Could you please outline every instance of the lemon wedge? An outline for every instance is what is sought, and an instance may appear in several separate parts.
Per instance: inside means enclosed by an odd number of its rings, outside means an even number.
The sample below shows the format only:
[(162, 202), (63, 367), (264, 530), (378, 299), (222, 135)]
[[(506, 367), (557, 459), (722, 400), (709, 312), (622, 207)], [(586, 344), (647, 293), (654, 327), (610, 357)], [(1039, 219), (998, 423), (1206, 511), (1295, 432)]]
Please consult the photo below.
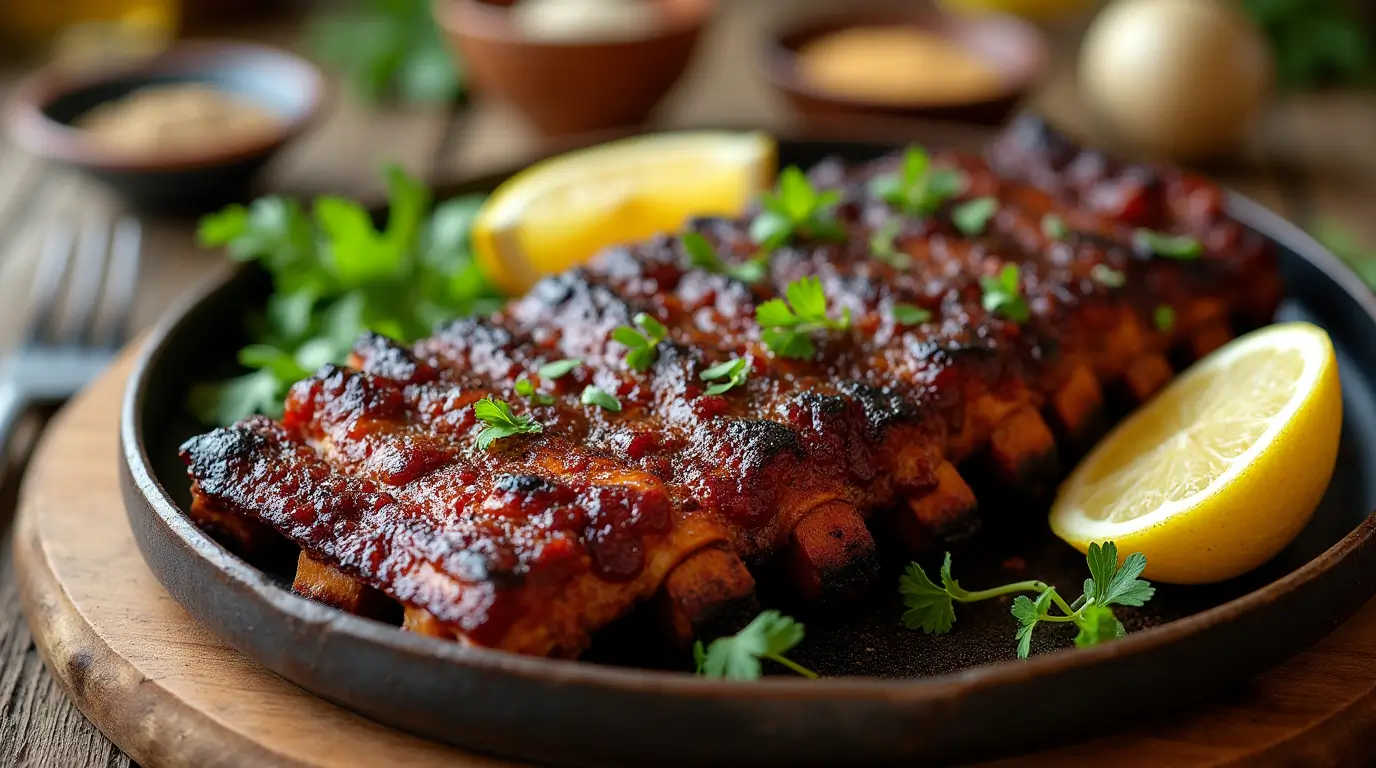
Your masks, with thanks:
[(541, 277), (563, 271), (610, 245), (630, 242), (679, 229), (689, 217), (701, 215), (737, 215), (774, 180), (776, 148), (771, 136), (757, 132), (694, 131), (653, 134), (623, 139), (561, 155), (529, 167), (506, 181), (489, 197), (474, 223), (473, 244), (478, 262), (488, 279), (510, 296), (526, 292)]
[(1325, 331), (1304, 322), (1269, 326), (1239, 338), (1195, 364), (1155, 398), (1125, 420), (1083, 460), (1060, 489), (1049, 519), (1054, 533), (1083, 552), (1091, 542), (1115, 541), (1120, 552), (1140, 551), (1147, 556), (1147, 577), (1170, 583), (1197, 584), (1229, 579), (1259, 566), (1286, 546), (1307, 523), (1326, 489), (1335, 465), (1342, 422), (1342, 402), (1338, 368), (1332, 344)]

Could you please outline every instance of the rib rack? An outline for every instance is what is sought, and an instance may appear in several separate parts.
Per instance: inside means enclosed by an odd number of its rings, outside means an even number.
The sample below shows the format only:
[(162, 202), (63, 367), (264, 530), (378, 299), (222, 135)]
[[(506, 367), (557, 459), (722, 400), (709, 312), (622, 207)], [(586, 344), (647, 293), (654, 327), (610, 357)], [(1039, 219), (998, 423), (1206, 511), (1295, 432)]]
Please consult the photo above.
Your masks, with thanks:
[[(359, 614), (378, 615), (400, 602), (407, 630), (520, 653), (574, 657), (594, 632), (648, 602), (677, 643), (734, 630), (757, 611), (752, 573), (777, 568), (804, 598), (821, 601), (854, 595), (875, 575), (875, 535), (891, 536), (915, 552), (971, 535), (979, 527), (970, 472), (1017, 492), (1041, 493), (1060, 477), (1059, 463), (1098, 437), (1107, 403), (1139, 403), (1168, 381), (1175, 368), (1272, 317), (1281, 289), (1272, 247), (1226, 215), (1222, 190), (1186, 171), (1122, 163), (1073, 145), (1037, 120), (1024, 119), (978, 156), (934, 153), (932, 165), (961, 171), (966, 190), (928, 216), (905, 217), (868, 192), (867, 181), (897, 169), (899, 154), (854, 166), (830, 160), (809, 171), (812, 184), (842, 192), (837, 212), (847, 235), (841, 242), (794, 242), (772, 252), (765, 279), (753, 284), (691, 266), (680, 235), (608, 250), (586, 265), (546, 279), (492, 317), (456, 320), (408, 349), (378, 335), (360, 339), (346, 367), (327, 367), (292, 390), (280, 422), (260, 417), (192, 439), (181, 448), (194, 486), (193, 517), (244, 553), (285, 538), (300, 548), (296, 591)], [(811, 360), (780, 359), (763, 344), (754, 309), (802, 277), (818, 277), (832, 307), (854, 317), (850, 330), (819, 335)], [(491, 395), (538, 421), (544, 430), (476, 447), (475, 403)], [(643, 311), (669, 328), (648, 371), (631, 370), (611, 332)], [(755, 256), (747, 217), (690, 222), (729, 263)], [(1020, 323), (986, 307), (980, 278), (998, 275), (1012, 263), (1031, 317)], [(583, 362), (569, 374), (540, 385), (554, 400), (545, 405), (514, 394), (515, 383), (543, 364), (571, 357)], [(748, 380), (723, 394), (707, 395), (701, 372), (733, 357), (748, 361)], [(951, 218), (953, 206), (989, 195), (998, 207), (979, 235), (966, 236)], [(1197, 240), (1203, 254), (1191, 260), (1165, 259), (1142, 242), (1143, 230)], [(618, 397), (620, 412), (579, 402), (588, 384)], [(904, 259), (875, 256), (871, 238), (885, 228)], [(894, 317), (899, 303), (924, 308), (931, 320), (904, 326)]]

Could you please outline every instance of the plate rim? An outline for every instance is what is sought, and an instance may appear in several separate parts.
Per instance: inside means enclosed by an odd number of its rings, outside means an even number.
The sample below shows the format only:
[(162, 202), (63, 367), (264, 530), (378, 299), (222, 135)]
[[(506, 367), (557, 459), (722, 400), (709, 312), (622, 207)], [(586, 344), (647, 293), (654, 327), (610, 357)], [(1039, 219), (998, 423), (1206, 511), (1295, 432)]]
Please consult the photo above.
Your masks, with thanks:
[[(817, 681), (775, 675), (748, 682), (707, 679), (683, 672), (631, 668), (517, 654), (403, 632), (395, 627), (341, 611), (297, 595), (273, 582), (263, 571), (230, 552), (195, 525), (159, 481), (146, 447), (142, 424), (147, 391), (171, 336), (200, 304), (237, 278), (248, 264), (212, 276), (173, 305), (149, 333), (135, 360), (120, 408), (120, 464), (125, 477), (137, 490), (142, 503), (176, 540), (227, 578), (230, 584), (287, 618), (405, 655), (416, 655), (476, 670), (528, 678), (536, 682), (635, 693), (665, 693), (688, 699), (730, 698), (743, 703), (864, 700), (910, 705), (931, 704), (991, 688), (1013, 685), (1075, 669), (1089, 669), (1126, 656), (1134, 656), (1177, 643), (1246, 616), (1316, 580), (1376, 540), (1376, 513), (1370, 513), (1338, 542), (1285, 576), (1219, 605), (1155, 627), (1137, 631), (1114, 642), (1088, 648), (1068, 648), (1038, 654), (1028, 659), (998, 661), (936, 676), (908, 679), (885, 679), (855, 676), (831, 677)], [(1307, 233), (1277, 213), (1236, 191), (1226, 190), (1230, 215), (1291, 251), (1324, 274), (1363, 309), (1376, 325), (1376, 297), (1350, 268)], [(441, 187), (474, 189), (521, 168), (524, 164)], [(797, 137), (775, 134), (780, 145), (801, 140)], [(881, 146), (889, 142), (853, 140), (856, 145)], [(125, 504), (130, 516), (136, 501), (126, 497)], [(140, 552), (148, 560), (141, 537)]]

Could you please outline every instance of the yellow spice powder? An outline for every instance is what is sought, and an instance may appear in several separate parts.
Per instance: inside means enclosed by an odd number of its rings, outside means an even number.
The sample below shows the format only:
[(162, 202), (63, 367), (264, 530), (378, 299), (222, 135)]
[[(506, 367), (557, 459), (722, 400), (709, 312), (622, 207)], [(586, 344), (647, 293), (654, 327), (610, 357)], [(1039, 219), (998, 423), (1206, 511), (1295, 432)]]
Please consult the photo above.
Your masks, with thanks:
[(895, 104), (964, 101), (997, 95), (1003, 86), (999, 71), (977, 55), (938, 35), (912, 27), (896, 26), (854, 26), (822, 36), (804, 45), (798, 52), (798, 63), (802, 77), (817, 90), (857, 100)]

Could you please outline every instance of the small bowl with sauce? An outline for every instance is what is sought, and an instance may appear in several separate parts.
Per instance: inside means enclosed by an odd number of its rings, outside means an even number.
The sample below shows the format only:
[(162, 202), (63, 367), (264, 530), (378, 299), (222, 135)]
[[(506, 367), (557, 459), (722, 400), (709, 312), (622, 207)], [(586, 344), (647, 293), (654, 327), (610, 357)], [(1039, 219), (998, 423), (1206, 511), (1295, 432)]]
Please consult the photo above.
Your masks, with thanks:
[(479, 97), (494, 97), (515, 106), (545, 138), (639, 127), (682, 77), (692, 58), (703, 30), (715, 12), (716, 0), (434, 0), (434, 15), (449, 44), (465, 62)]
[(116, 68), (79, 72), (53, 67), (35, 73), (19, 87), (8, 106), (6, 125), (15, 142), (33, 154), (76, 167), (107, 183), (138, 208), (155, 213), (192, 214), (251, 197), (258, 172), (285, 145), (305, 130), (321, 109), (327, 93), (324, 77), (312, 63), (288, 52), (261, 45), (235, 42), (189, 41), (174, 45), (155, 57)]
[(804, 118), (821, 122), (854, 117), (925, 118), (996, 125), (1005, 121), (1045, 74), (1049, 58), (1047, 42), (1034, 25), (1010, 15), (958, 15), (923, 7), (913, 10), (865, 10), (808, 21), (774, 33), (767, 44), (763, 60), (764, 75)]

